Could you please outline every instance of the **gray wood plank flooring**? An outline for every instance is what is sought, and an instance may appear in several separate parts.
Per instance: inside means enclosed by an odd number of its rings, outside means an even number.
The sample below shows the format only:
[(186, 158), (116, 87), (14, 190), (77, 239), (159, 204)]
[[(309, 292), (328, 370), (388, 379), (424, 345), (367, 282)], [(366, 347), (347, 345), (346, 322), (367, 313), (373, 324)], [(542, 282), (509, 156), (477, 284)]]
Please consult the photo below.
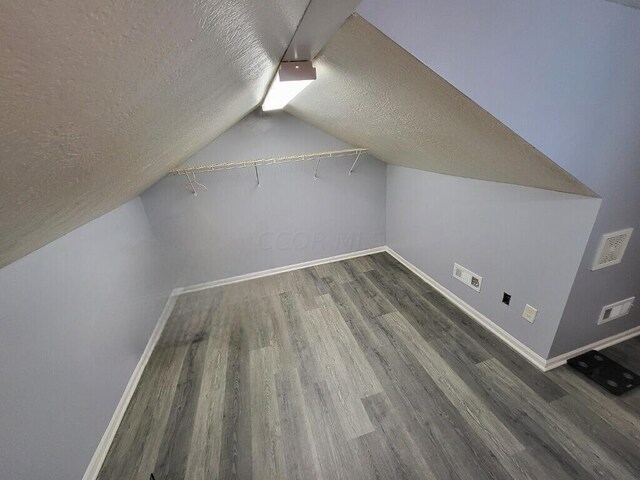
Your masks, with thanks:
[[(640, 390), (617, 399), (565, 366), (543, 375), (390, 256), (383, 253), (180, 295), (126, 412), (99, 475), (100, 480), (148, 479), (153, 471), (156, 479), (426, 479), (640, 479)], [(607, 355), (640, 372), (640, 337), (607, 349)]]

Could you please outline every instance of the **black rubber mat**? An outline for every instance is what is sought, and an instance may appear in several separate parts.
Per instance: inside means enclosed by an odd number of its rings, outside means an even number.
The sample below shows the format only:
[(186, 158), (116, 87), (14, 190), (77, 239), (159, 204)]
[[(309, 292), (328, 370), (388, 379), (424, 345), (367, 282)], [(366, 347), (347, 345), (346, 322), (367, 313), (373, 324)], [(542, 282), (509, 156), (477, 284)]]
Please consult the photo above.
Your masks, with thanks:
[(568, 360), (567, 363), (572, 367), (585, 375), (613, 394), (618, 396), (631, 390), (640, 384), (640, 376), (607, 357), (594, 349), (583, 354)]

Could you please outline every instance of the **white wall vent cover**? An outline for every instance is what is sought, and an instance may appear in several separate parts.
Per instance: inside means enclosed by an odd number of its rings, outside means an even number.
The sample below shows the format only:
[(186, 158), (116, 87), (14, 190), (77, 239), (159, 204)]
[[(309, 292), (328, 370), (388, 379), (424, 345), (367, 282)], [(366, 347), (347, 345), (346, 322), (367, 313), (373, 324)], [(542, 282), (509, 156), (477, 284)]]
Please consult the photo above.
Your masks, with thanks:
[(635, 300), (635, 296), (627, 299), (608, 305), (602, 308), (597, 324), (599, 325), (621, 317), (626, 315), (630, 312)]
[(606, 234), (601, 239), (591, 270), (596, 270), (620, 263), (621, 261), (633, 231), (633, 228), (626, 229)]

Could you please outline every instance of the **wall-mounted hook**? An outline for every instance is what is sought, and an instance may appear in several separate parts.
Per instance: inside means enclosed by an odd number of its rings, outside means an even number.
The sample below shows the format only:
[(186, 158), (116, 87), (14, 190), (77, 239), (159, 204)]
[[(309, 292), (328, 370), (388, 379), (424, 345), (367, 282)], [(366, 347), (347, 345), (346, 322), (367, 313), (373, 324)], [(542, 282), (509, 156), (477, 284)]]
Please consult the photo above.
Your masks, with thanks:
[(363, 151), (359, 151), (356, 156), (356, 158), (351, 168), (348, 173), (351, 175), (355, 168), (360, 156), (362, 152)]

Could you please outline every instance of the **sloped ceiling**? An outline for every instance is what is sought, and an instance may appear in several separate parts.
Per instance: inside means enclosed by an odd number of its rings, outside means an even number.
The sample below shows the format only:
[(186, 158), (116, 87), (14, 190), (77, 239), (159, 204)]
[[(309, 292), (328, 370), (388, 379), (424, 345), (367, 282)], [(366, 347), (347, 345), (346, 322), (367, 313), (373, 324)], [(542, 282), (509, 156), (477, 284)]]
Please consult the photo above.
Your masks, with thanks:
[(445, 174), (533, 187), (596, 197), (592, 191), (427, 67), (355, 13), (329, 41), (314, 61), (318, 78), (286, 107), (286, 111), (353, 145), (365, 147), (374, 155), (384, 162)]
[(345, 21), (356, 9), (361, 0), (311, 0), (287, 51), (283, 57), (283, 61), (304, 61), (313, 59), (320, 51), (333, 34), (340, 28)]
[(260, 102), (308, 4), (308, 0), (262, 0), (232, 1), (210, 0), (116, 1), (94, 0), (3, 1), (0, 6), (0, 184), (0, 268), (132, 198), (239, 120)]
[[(281, 58), (293, 59), (313, 55), (352, 12), (359, 0), (147, 0), (35, 0), (27, 2), (0, 2), (0, 264), (0, 268), (134, 197), (241, 119), (260, 103)], [(341, 27), (315, 61), (319, 79), (293, 101), (287, 111), (351, 144), (366, 147), (383, 161), (437, 172), (588, 195), (592, 192), (357, 15)]]

